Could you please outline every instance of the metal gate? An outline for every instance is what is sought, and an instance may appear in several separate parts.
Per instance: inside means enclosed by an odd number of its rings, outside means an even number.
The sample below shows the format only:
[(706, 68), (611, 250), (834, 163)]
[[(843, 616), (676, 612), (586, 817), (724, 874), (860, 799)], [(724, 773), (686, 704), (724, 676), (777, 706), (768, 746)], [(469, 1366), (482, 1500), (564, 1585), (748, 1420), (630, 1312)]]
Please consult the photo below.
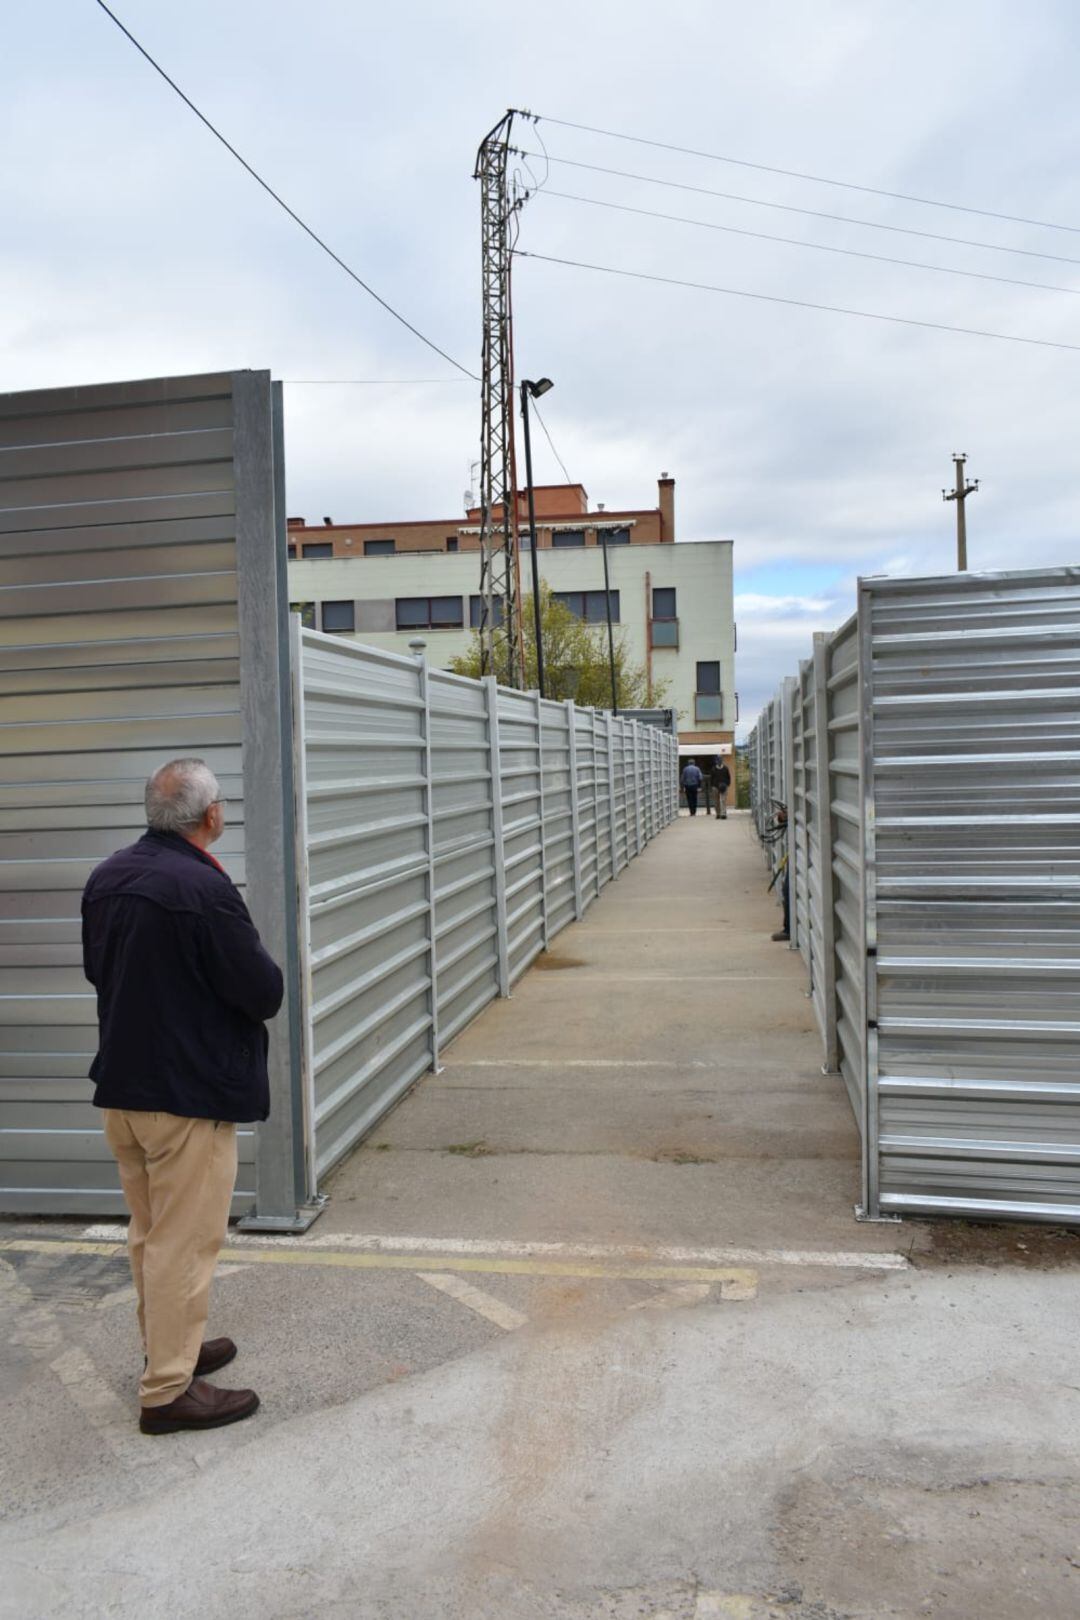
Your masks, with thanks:
[(864, 695), (862, 745), (865, 793), (869, 1107), (878, 1149), (870, 1164), (871, 1209), (1080, 1220), (1080, 720), (1080, 570), (1060, 569), (1036, 573), (962, 576), (928, 581), (865, 580), (859, 593)]
[[(792, 767), (795, 855), (792, 925), (809, 964), (810, 986), (829, 1067), (842, 1073), (860, 1131), (863, 1153), (862, 1211), (871, 1218), (897, 1213), (947, 1213), (1080, 1222), (1080, 850), (1080, 570), (1060, 570), (860, 582), (857, 614), (833, 635), (816, 637), (812, 661), (802, 666), (792, 704)], [(790, 681), (763, 711), (750, 744), (757, 804), (777, 779), (776, 715), (791, 690)]]
[[(0, 1210), (98, 1215), (124, 1208), (86, 1076), (96, 1045), (95, 1001), (81, 971), (80, 892), (94, 864), (144, 830), (142, 791), (148, 773), (170, 755), (199, 754), (215, 769), (230, 804), (221, 858), (246, 894), (269, 950), (288, 967), (296, 946), (287, 897), (292, 864), (290, 756), (283, 748), (284, 511), (280, 477), (280, 398), (267, 373), (242, 372), (0, 396), (0, 830)], [(265, 1133), (241, 1132), (236, 1213), (252, 1205), (292, 1216), (303, 1193), (298, 1179), (299, 1121), (294, 1112), (295, 994), (273, 1028), (274, 1122)]]

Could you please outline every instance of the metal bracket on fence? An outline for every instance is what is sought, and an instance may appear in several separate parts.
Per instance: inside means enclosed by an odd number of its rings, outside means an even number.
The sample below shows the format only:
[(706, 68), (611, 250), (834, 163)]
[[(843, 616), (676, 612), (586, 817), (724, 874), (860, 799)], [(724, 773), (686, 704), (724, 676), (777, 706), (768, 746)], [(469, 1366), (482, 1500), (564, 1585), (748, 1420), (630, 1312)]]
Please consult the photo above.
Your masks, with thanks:
[(492, 851), (496, 913), (499, 995), (505, 998), (510, 996), (504, 829), (503, 825), (497, 682), (495, 676), (483, 677), (486, 701), (493, 843)]
[(901, 1224), (903, 1218), (899, 1215), (890, 1213), (869, 1213), (864, 1205), (858, 1204), (853, 1207), (857, 1222), (871, 1224)]

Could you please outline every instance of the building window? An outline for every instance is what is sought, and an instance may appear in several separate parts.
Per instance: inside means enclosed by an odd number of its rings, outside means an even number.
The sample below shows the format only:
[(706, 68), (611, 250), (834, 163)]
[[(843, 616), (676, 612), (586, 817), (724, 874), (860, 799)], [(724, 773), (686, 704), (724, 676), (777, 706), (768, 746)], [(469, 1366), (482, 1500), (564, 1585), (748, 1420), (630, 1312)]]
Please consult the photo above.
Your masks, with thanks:
[(396, 548), (395, 539), (376, 539), (364, 541), (363, 550), (365, 556), (386, 556), (395, 555)]
[[(482, 597), (475, 594), (470, 596), (470, 627), (477, 630), (481, 625)], [(501, 627), (503, 620), (503, 604), (501, 596), (495, 596), (494, 601), (494, 611), (495, 627)]]
[(314, 602), (291, 602), (289, 612), (299, 614), (304, 628), (316, 629), (316, 607)]
[(654, 648), (677, 648), (679, 644), (679, 624), (677, 615), (676, 596), (676, 588), (654, 588), (652, 592), (652, 616), (650, 629), (651, 643)]
[(461, 596), (440, 596), (436, 597), (396, 599), (396, 625), (399, 630), (415, 629), (459, 628), (463, 626), (463, 606)]
[(287, 544), (287, 555), (290, 560), (295, 560), (297, 555), (296, 545), (293, 543)]
[[(601, 590), (587, 591), (553, 592), (554, 599), (566, 607), (578, 618), (594, 624), (606, 623), (605, 591)], [(613, 624), (620, 622), (620, 592), (614, 589), (610, 592), (611, 604), (611, 616)]]
[(720, 722), (723, 717), (723, 708), (721, 690), (720, 661), (698, 661), (696, 668), (695, 721), (704, 721)]
[(585, 529), (566, 529), (552, 532), (552, 547), (559, 548), (583, 547), (585, 543)]
[[(604, 541), (607, 545), (622, 544), (629, 544), (631, 540), (630, 529), (624, 525), (619, 527), (611, 528), (604, 530)], [(599, 530), (597, 536), (597, 542), (601, 544), (601, 538)]]
[(446, 551), (449, 553), (457, 553), (459, 549), (459, 538), (452, 536), (446, 538)]
[(302, 548), (302, 553), (304, 560), (318, 560), (333, 558), (333, 544), (329, 542), (305, 543)]
[(341, 601), (325, 601), (322, 605), (322, 628), (324, 632), (353, 632), (355, 628), (355, 604), (351, 599)]

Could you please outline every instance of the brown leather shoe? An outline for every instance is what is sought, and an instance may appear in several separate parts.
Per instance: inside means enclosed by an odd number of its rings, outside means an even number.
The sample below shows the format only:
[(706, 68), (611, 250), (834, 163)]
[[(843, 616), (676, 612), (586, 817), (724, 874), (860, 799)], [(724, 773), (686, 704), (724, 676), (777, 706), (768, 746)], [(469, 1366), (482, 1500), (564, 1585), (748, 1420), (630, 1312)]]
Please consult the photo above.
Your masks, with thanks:
[(140, 1431), (146, 1434), (162, 1434), (188, 1430), (201, 1430), (227, 1425), (252, 1415), (259, 1408), (259, 1398), (253, 1390), (230, 1390), (220, 1389), (196, 1377), (182, 1396), (165, 1405), (140, 1408)]
[(193, 1374), (197, 1378), (203, 1378), (225, 1366), (237, 1356), (237, 1345), (227, 1337), (221, 1337), (203, 1342)]

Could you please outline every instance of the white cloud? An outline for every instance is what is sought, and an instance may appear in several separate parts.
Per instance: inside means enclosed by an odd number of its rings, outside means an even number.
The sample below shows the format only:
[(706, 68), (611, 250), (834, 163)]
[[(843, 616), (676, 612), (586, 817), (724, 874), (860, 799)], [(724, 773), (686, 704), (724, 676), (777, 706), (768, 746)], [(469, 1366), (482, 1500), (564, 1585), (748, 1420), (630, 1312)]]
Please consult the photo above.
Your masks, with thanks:
[[(124, 20), (243, 152), (380, 293), (472, 371), (479, 363), (479, 198), (471, 172), (477, 141), (510, 101), (548, 114), (766, 164), (1073, 226), (1080, 223), (1080, 106), (1073, 85), (1080, 19), (1064, 0), (1018, 8), (1004, 0), (911, 0), (902, 7), (842, 0), (761, 0), (752, 8), (676, 0), (659, 15), (650, 0), (550, 0), (544, 13), (500, 0), (411, 0), (372, 19), (351, 0), (310, 0), (302, 16), (284, 0), (190, 0), (183, 8), (126, 0)], [(651, 502), (661, 469), (677, 476), (677, 529), (683, 539), (734, 537), (738, 573), (772, 564), (826, 568), (830, 585), (740, 592), (739, 682), (744, 716), (851, 607), (859, 573), (944, 570), (953, 564), (954, 510), (940, 501), (958, 448), (983, 486), (968, 508), (971, 564), (988, 568), (1078, 561), (1075, 395), (1080, 355), (636, 281), (520, 258), (513, 274), (517, 373), (555, 378), (544, 412), (569, 471), (611, 508)], [(94, 6), (16, 8), (0, 64), (0, 139), (21, 157), (0, 175), (7, 256), (0, 286), (0, 359), (7, 389), (253, 364), (283, 377), (455, 377), (455, 373), (347, 280), (254, 185)], [(1080, 250), (1073, 235), (825, 186), (593, 136), (549, 123), (539, 126), (550, 154), (703, 188), (683, 192), (552, 163), (550, 188), (839, 247), (1067, 287), (1053, 293), (881, 264), (542, 198), (525, 209), (520, 246), (530, 251), (815, 303), (1080, 345)], [(455, 515), (479, 441), (479, 388), (452, 380), (427, 388), (287, 389), (287, 477), (292, 511), (354, 519)], [(1057, 261), (900, 234), (701, 194), (704, 189), (1049, 255)], [(559, 476), (542, 435), (536, 436), (537, 476)]]

